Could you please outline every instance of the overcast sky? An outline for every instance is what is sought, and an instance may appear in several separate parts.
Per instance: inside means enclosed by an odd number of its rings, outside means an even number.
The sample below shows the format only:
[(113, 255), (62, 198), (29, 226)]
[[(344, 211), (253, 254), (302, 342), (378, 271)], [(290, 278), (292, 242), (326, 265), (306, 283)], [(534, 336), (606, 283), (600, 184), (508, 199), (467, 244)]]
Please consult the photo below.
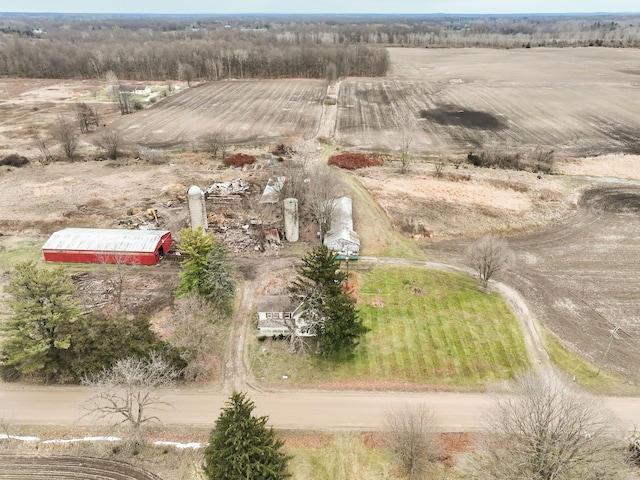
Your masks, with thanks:
[(48, 12), (71, 13), (178, 13), (191, 14), (240, 13), (487, 13), (562, 13), (585, 12), (640, 12), (640, 0), (445, 0), (255, 0), (74, 0), (0, 0), (0, 12)]

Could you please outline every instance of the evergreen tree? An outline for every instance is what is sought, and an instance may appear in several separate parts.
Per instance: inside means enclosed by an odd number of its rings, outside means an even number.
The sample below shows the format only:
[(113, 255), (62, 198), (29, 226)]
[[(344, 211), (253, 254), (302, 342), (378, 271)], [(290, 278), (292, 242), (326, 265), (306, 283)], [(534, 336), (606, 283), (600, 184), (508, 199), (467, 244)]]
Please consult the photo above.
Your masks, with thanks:
[(73, 298), (76, 287), (61, 267), (52, 270), (38, 269), (34, 262), (26, 262), (17, 265), (6, 291), (12, 295), (9, 301), (13, 314), (2, 326), (5, 340), (2, 346), (3, 355), (6, 359), (3, 368), (3, 375), (7, 378), (17, 377), (24, 374), (39, 376), (46, 381), (58, 380), (66, 375), (68, 367), (64, 361), (64, 352), (71, 347), (71, 337), (70, 326), (82, 314), (78, 304)]
[(322, 287), (327, 295), (336, 295), (341, 293), (342, 285), (347, 279), (346, 273), (340, 270), (340, 262), (337, 257), (337, 254), (324, 245), (323, 245), (308, 252), (302, 259), (303, 265), (298, 268), (298, 277), (293, 284), (293, 288), (305, 286), (311, 283)]
[(337, 356), (344, 353), (349, 354), (357, 347), (360, 338), (369, 331), (358, 316), (358, 312), (355, 307), (355, 302), (353, 298), (346, 293), (339, 293), (341, 294), (326, 298), (325, 309), (327, 321), (326, 320), (319, 335), (324, 355)]
[(202, 289), (203, 280), (206, 274), (207, 266), (207, 255), (212, 250), (214, 239), (213, 235), (205, 232), (201, 226), (196, 229), (186, 228), (179, 232), (180, 242), (178, 246), (179, 252), (187, 257), (181, 264), (181, 268), (180, 277), (181, 281), (178, 287), (177, 294), (180, 296), (193, 292), (199, 295)]
[(225, 407), (216, 421), (215, 426), (210, 435), (209, 443), (205, 451), (204, 472), (209, 480), (277, 480), (286, 478), (290, 476), (287, 472), (287, 464), (290, 457), (282, 451), (283, 441), (277, 437), (276, 432), (271, 428), (266, 428), (267, 416), (255, 417), (252, 413), (255, 407), (254, 403), (248, 399), (244, 393), (233, 392)]
[(347, 277), (345, 272), (339, 270), (340, 264), (336, 254), (323, 245), (308, 252), (302, 260), (303, 264), (298, 269), (298, 276), (289, 289), (294, 301), (303, 301), (304, 318), (321, 346), (323, 354), (330, 356), (334, 356), (351, 353), (357, 346), (362, 335), (369, 331), (360, 318), (353, 299), (342, 290)]
[(227, 255), (227, 251), (223, 244), (217, 241), (211, 233), (207, 233), (199, 226), (197, 229), (184, 229), (179, 233), (181, 241), (179, 248), (180, 252), (186, 255), (187, 259), (182, 262), (180, 275), (181, 281), (177, 290), (178, 297), (193, 293), (210, 303), (218, 313), (226, 316), (231, 313), (233, 300), (235, 293), (234, 271)]

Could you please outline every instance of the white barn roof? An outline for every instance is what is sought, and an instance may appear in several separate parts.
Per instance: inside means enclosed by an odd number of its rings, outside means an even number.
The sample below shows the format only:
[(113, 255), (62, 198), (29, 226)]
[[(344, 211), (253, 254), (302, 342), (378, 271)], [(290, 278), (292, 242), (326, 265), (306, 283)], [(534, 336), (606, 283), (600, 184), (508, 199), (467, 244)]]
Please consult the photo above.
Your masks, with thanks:
[(77, 228), (68, 228), (53, 233), (41, 249), (46, 250), (96, 251), (117, 252), (154, 252), (163, 235), (171, 232), (167, 230), (132, 230)]

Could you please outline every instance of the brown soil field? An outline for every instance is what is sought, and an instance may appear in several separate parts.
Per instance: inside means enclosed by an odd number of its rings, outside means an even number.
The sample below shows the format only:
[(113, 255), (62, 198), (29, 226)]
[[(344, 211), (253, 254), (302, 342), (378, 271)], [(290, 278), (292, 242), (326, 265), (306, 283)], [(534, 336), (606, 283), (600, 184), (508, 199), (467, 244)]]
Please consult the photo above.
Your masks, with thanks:
[(531, 149), (540, 146), (554, 149), (564, 155), (578, 156), (640, 151), (640, 119), (637, 114), (640, 108), (640, 69), (640, 51), (629, 49), (532, 49), (514, 50), (468, 49), (429, 49), (389, 48), (393, 71), (385, 78), (348, 79), (342, 82), (339, 96), (336, 143), (365, 149), (382, 150), (399, 148), (395, 115), (414, 117), (415, 122), (414, 150), (426, 154), (460, 152), (481, 148)]
[(264, 142), (283, 140), (292, 135), (314, 137), (318, 131), (323, 99), (326, 93), (326, 82), (315, 80), (296, 80), (273, 81), (235, 81), (213, 82), (195, 87), (176, 94), (144, 111), (124, 117), (117, 122), (117, 127), (129, 142), (154, 147), (182, 146), (208, 133), (223, 131), (231, 137), (233, 142)]

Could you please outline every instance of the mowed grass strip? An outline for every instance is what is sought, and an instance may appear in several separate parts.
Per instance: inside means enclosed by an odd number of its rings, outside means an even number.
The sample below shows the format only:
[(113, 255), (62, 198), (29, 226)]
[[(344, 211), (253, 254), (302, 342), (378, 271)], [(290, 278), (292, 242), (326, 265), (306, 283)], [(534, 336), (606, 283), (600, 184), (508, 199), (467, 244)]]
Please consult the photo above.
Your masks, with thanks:
[(251, 362), (257, 379), (271, 385), (283, 386), (282, 375), (286, 374), (286, 384), (293, 386), (325, 384), (348, 388), (350, 384), (398, 388), (405, 384), (407, 388), (430, 386), (473, 387), (497, 380), (509, 379), (531, 367), (518, 319), (498, 294), (486, 294), (479, 291), (474, 279), (461, 275), (414, 267), (378, 266), (362, 274), (358, 292), (358, 307), (365, 324), (372, 330), (363, 338), (353, 357), (336, 363), (313, 355), (288, 354), (285, 342), (255, 342), (254, 348), (250, 349)]
[[(364, 340), (360, 352), (352, 359), (351, 364), (374, 362), (388, 367), (373, 373), (369, 380), (397, 380), (420, 383), (467, 386), (480, 385), (488, 381), (510, 378), (528, 368), (530, 364), (519, 322), (502, 298), (494, 294), (489, 295), (479, 292), (473, 279), (460, 275), (413, 267), (377, 267), (364, 276), (359, 292), (359, 306), (363, 319), (372, 331)], [(389, 371), (393, 373), (391, 377), (384, 374)], [(348, 368), (347, 364), (339, 368)]]

